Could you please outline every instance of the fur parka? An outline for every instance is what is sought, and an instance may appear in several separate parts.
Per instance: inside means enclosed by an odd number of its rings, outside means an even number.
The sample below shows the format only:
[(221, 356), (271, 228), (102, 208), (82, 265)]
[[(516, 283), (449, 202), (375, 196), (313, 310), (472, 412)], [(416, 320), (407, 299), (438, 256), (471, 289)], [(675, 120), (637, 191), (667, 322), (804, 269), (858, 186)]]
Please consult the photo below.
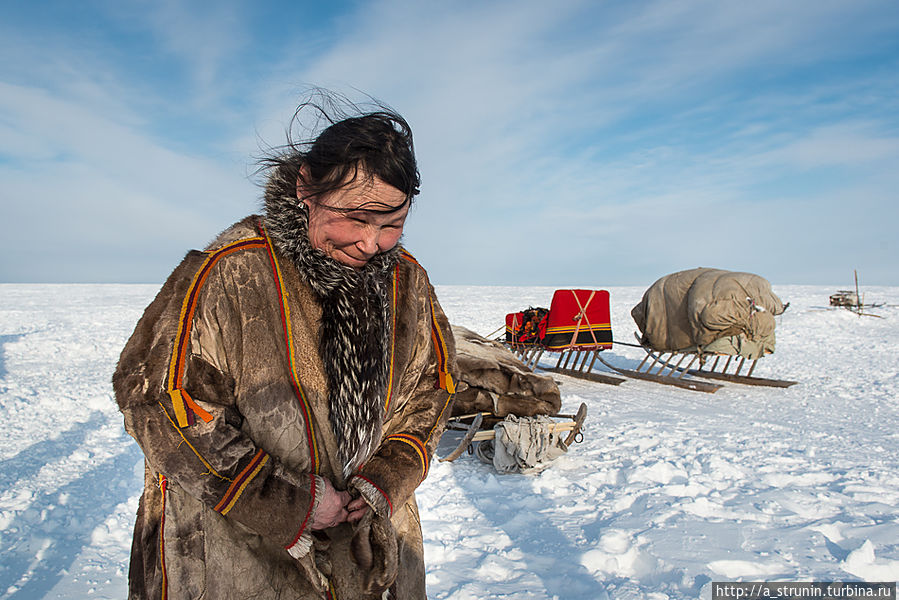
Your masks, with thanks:
[[(305, 246), (303, 215), (292, 214), (290, 219), (251, 216), (223, 232), (205, 251), (191, 251), (175, 270), (142, 317), (121, 356), (112, 382), (127, 430), (138, 442), (146, 455), (145, 484), (135, 527), (129, 578), (131, 599), (379, 599), (388, 588), (394, 598), (425, 598), (422, 538), (414, 491), (427, 474), (430, 460), (451, 409), (456, 371), (452, 333), (422, 266), (399, 247), (356, 274)], [(362, 495), (372, 508), (361, 522), (313, 532), (310, 528), (324, 477), (339, 489)], [(266, 197), (268, 216), (299, 209), (279, 205), (283, 200), (269, 190)]]

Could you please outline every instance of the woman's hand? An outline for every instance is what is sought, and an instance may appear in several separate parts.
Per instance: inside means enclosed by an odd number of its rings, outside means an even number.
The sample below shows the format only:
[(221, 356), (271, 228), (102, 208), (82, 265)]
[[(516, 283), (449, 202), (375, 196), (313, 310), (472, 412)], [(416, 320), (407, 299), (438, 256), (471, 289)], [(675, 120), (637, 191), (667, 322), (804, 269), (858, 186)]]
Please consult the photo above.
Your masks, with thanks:
[(347, 506), (348, 514), (347, 521), (354, 523), (360, 520), (369, 510), (369, 506), (365, 500), (361, 496), (349, 502)]
[(311, 530), (319, 530), (333, 527), (346, 521), (350, 514), (347, 505), (350, 504), (351, 497), (349, 493), (345, 491), (339, 491), (335, 489), (328, 479), (323, 478), (324, 485), (321, 491), (321, 498), (313, 516), (313, 521), (311, 525)]

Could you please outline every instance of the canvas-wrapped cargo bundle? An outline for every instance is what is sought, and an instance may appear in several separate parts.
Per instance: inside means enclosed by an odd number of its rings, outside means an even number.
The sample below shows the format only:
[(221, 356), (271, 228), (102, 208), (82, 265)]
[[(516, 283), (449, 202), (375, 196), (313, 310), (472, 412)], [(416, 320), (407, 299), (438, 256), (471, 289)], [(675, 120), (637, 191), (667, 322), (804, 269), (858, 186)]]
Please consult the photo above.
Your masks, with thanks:
[(765, 278), (754, 274), (707, 268), (698, 268), (665, 275), (646, 290), (640, 303), (632, 309), (631, 314), (642, 335), (642, 342), (657, 351), (693, 351), (737, 355), (753, 359), (772, 353), (775, 347), (775, 317), (783, 313), (785, 306)]
[(456, 356), (460, 381), (468, 387), (458, 390), (455, 398), (453, 416), (484, 412), (490, 412), (501, 418), (511, 414), (518, 416), (553, 415), (558, 413), (561, 407), (561, 397), (557, 384), (550, 376), (533, 373), (502, 344), (485, 338), (461, 326), (452, 326), (456, 346)]

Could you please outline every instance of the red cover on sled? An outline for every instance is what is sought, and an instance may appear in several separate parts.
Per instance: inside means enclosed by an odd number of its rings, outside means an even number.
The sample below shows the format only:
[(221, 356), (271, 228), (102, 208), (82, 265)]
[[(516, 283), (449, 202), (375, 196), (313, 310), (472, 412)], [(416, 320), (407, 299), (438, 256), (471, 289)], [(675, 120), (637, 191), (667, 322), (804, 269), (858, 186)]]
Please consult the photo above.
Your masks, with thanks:
[(520, 330), (523, 319), (523, 312), (519, 312), (515, 313), (510, 313), (505, 316), (505, 342), (511, 344), (518, 343), (515, 339)]
[(506, 315), (505, 336), (506, 342), (517, 346), (538, 344), (545, 334), (548, 309), (531, 307), (526, 310)]
[(545, 325), (545, 333), (540, 341), (546, 349), (558, 351), (570, 348), (581, 350), (608, 349), (612, 347), (612, 336), (608, 290), (574, 290), (555, 290)]

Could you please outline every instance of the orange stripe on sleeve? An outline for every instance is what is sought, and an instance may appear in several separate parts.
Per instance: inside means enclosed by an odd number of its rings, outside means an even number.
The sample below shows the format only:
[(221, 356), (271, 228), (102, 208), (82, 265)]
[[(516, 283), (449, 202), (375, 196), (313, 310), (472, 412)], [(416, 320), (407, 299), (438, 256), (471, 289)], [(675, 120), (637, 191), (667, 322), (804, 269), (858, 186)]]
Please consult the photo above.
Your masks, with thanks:
[(396, 434), (387, 437), (384, 441), (394, 440), (402, 442), (412, 447), (418, 455), (422, 466), (422, 475), (421, 480), (424, 480), (427, 475), (429, 467), (429, 456), (426, 448), (422, 442), (413, 436), (406, 434)]
[(225, 516), (231, 510), (247, 486), (255, 477), (268, 461), (269, 457), (261, 448), (254, 456), (249, 463), (234, 480), (219, 503), (214, 508), (215, 511)]
[(175, 337), (175, 345), (170, 362), (166, 390), (172, 402), (178, 427), (187, 427), (192, 420), (187, 410), (197, 414), (207, 422), (213, 419), (211, 415), (196, 404), (182, 389), (183, 378), (194, 314), (196, 309), (199, 292), (214, 265), (222, 258), (232, 253), (243, 249), (265, 247), (265, 240), (259, 236), (236, 241), (216, 251), (208, 253), (206, 259), (195, 274), (182, 303), (178, 330)]

